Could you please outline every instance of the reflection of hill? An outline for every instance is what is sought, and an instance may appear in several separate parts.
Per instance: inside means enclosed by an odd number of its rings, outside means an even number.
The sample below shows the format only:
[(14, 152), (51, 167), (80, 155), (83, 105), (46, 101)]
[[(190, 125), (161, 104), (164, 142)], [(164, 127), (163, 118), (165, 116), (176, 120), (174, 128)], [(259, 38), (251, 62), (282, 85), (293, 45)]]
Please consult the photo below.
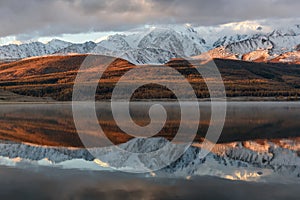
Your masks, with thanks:
[(0, 140), (10, 140), (20, 142), (25, 142), (37, 144), (42, 145), (61, 146), (81, 146), (81, 142), (76, 133), (72, 118), (72, 114), (69, 105), (68, 107), (56, 105), (2, 105), (0, 112)]
[[(42, 104), (38, 105), (24, 104), (22, 105), (4, 105), (0, 106), (0, 139), (20, 142), (24, 142), (42, 145), (83, 147), (75, 128), (70, 104)], [(244, 106), (238, 103), (233, 104), (229, 104), (225, 126), (219, 141), (219, 143), (227, 143), (237, 141), (242, 141), (272, 139), (273, 141), (284, 138), (300, 138), (299, 127), (300, 116), (299, 111), (300, 107), (296, 104), (287, 104), (279, 106), (276, 104), (248, 104), (248, 106)], [(124, 143), (133, 137), (126, 134), (119, 129), (112, 117), (110, 106), (106, 103), (97, 104), (97, 112), (100, 125), (109, 139), (115, 144)], [(164, 104), (168, 113), (168, 119), (163, 129), (155, 136), (162, 136), (171, 140), (177, 132), (180, 124), (180, 111), (174, 102), (173, 104)], [(134, 121), (140, 125), (145, 125), (149, 123), (148, 109), (150, 104), (143, 104), (139, 103), (131, 107), (131, 113)], [(201, 116), (200, 127), (195, 142), (200, 142), (205, 135), (210, 121), (210, 108), (202, 104), (200, 108), (201, 112)], [(102, 146), (107, 144), (97, 137), (97, 132), (87, 132), (87, 137), (92, 140), (99, 140)], [(192, 123), (200, 123), (196, 121), (182, 122), (186, 126)], [(81, 123), (92, 123), (87, 119), (83, 118)], [(212, 121), (212, 125), (217, 124), (217, 121)]]

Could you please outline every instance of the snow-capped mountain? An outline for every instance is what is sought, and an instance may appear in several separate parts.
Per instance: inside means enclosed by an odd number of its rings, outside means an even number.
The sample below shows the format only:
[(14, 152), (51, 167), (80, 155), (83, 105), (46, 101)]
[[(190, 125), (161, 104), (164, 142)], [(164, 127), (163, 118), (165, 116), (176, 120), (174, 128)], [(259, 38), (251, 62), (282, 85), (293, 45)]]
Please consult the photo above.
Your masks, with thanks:
[(251, 37), (248, 36), (248, 38), (244, 40), (233, 42), (230, 44), (226, 45), (226, 50), (234, 54), (242, 55), (253, 51), (260, 50), (268, 50), (271, 55), (279, 55), (286, 52), (295, 51), (300, 43), (300, 26), (298, 25), (288, 28), (281, 29), (275, 30), (268, 34), (256, 34)]
[[(118, 34), (110, 36), (109, 36), (107, 40), (100, 41), (98, 45), (105, 48), (106, 49), (113, 52), (114, 51), (127, 51), (132, 50), (137, 47), (135, 46), (134, 45), (134, 44), (130, 42), (129, 41), (130, 36), (129, 36)], [(136, 37), (138, 37), (137, 35)]]
[(78, 53), (89, 53), (100, 54), (124, 58), (136, 64), (155, 63), (163, 63), (168, 61), (172, 58), (179, 57), (187, 57), (194, 56), (206, 51), (205, 41), (191, 26), (167, 26), (165, 27), (152, 27), (131, 35), (113, 35), (102, 41), (97, 44), (93, 42), (87, 42), (83, 44), (73, 44), (57, 40), (50, 41), (49, 43), (45, 44), (38, 42), (19, 45), (8, 45), (0, 47), (0, 57), (4, 59), (11, 58), (22, 58), (34, 56), (38, 56), (57, 53), (59, 54)]
[(200, 54), (208, 50), (205, 46), (205, 41), (192, 27), (188, 26), (178, 26), (170, 27), (153, 27), (145, 30), (139, 33), (133, 34), (128, 36), (119, 34), (108, 37), (108, 39), (100, 42), (97, 46), (91, 53), (95, 53), (121, 57), (130, 61), (134, 63), (142, 64), (157, 63), (164, 63), (168, 61), (172, 58), (179, 57), (188, 57)]
[(55, 53), (57, 51), (70, 45), (71, 45), (71, 43), (54, 39), (56, 40), (52, 40), (46, 44), (40, 43), (42, 42), (34, 42), (26, 44), (21, 44), (19, 45), (13, 44), (2, 46), (0, 48), (0, 59), (17, 59), (30, 57), (46, 55)]
[[(74, 53), (83, 54), (99, 54), (123, 58), (135, 64), (155, 64), (168, 62), (170, 59), (178, 57), (194, 57), (208, 51), (213, 54), (212, 58), (227, 58), (242, 59), (250, 61), (266, 61), (287, 52), (291, 52), (300, 50), (300, 25), (292, 26), (285, 28), (279, 28), (268, 33), (258, 32), (260, 31), (247, 34), (234, 34), (223, 35), (220, 33), (213, 34), (211, 29), (207, 35), (202, 29), (197, 32), (194, 28), (189, 25), (174, 25), (172, 26), (162, 26), (146, 28), (137, 32), (128, 35), (120, 34), (112, 35), (98, 43), (88, 42), (81, 44), (75, 44), (59, 40), (53, 40), (45, 44), (40, 42), (34, 42), (20, 45), (12, 44), (4, 46), (0, 46), (0, 59), (19, 59), (29, 57), (53, 54), (70, 54)], [(213, 43), (210, 37), (217, 39)]]
[(153, 48), (166, 50), (177, 54), (183, 57), (192, 56), (200, 54), (201, 52), (205, 52), (207, 49), (204, 48), (205, 42), (194, 29), (190, 27), (186, 27), (185, 29), (181, 28), (182, 29), (176, 28), (155, 28), (146, 35), (140, 41), (137, 46), (141, 49), (149, 48)]
[(56, 54), (67, 54), (72, 53), (83, 54), (91, 52), (97, 45), (97, 44), (92, 41), (81, 44), (71, 44), (68, 46), (64, 48), (62, 48), (54, 52)]
[(72, 45), (72, 43), (56, 39), (54, 39), (50, 41), (45, 45), (51, 47), (54, 52), (59, 50), (63, 48), (65, 48), (71, 45)]

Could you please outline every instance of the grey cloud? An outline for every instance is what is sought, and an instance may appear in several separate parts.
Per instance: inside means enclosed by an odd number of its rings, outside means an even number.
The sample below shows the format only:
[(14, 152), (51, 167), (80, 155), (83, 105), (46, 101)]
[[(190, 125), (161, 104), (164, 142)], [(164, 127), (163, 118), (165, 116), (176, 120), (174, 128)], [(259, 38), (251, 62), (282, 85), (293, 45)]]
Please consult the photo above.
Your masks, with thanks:
[(184, 23), (188, 22), (197, 25), (214, 25), (227, 22), (271, 18), (291, 18), (300, 16), (298, 10), (300, 6), (300, 1), (296, 0), (288, 0), (284, 1), (276, 0), (216, 0), (212, 1), (202, 0), (126, 0), (43, 0), (28, 0), (24, 1), (16, 0), (2, 0), (0, 3), (0, 37), (11, 35), (24, 35), (21, 37), (26, 37), (31, 35), (46, 36), (51, 36), (66, 33), (75, 33), (91, 31), (121, 31), (136, 27), (145, 24)]

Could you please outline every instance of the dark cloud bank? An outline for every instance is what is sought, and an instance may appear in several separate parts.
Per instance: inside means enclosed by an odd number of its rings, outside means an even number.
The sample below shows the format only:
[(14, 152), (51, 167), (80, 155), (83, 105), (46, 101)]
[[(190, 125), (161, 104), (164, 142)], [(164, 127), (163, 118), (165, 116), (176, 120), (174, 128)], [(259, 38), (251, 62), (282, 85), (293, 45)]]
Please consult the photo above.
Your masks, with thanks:
[(16, 0), (2, 0), (0, 3), (0, 26), (1, 28), (0, 37), (11, 35), (30, 34), (28, 35), (51, 36), (66, 33), (75, 33), (93, 31), (123, 31), (146, 24), (183, 23), (191, 23), (195, 25), (214, 25), (222, 23), (237, 21), (271, 18), (288, 18), (299, 17), (300, 0), (286, 0), (282, 1), (278, 0), (215, 0), (211, 1), (203, 0), (187, 0), (183, 1), (179, 0), (28, 0), (24, 1)]

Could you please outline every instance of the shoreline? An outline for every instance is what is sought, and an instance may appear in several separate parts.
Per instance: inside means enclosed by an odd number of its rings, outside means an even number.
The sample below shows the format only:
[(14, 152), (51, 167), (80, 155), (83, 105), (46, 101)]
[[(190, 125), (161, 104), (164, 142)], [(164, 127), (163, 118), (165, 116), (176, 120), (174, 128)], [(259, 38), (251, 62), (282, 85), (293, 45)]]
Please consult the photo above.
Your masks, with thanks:
[[(230, 98), (222, 99), (214, 98), (213, 101), (212, 100), (208, 98), (204, 99), (197, 99), (198, 103), (205, 102), (229, 102), (227, 103), (234, 102), (287, 102), (285, 103), (294, 102), (300, 102), (300, 99), (296, 100), (287, 100), (287, 98), (283, 99), (278, 99), (271, 97), (264, 97), (260, 98), (252, 97), (236, 97), (232, 98), (228, 97)], [(71, 104), (74, 102), (72, 101), (0, 101), (0, 105), (3, 104)], [(134, 99), (136, 100), (131, 100), (130, 103), (135, 103), (146, 102), (144, 103), (152, 102), (156, 102), (171, 103), (178, 102), (178, 100), (176, 99), (145, 99)], [(113, 102), (110, 100), (102, 100), (98, 101), (95, 101), (95, 103), (108, 103)], [(93, 104), (93, 101), (75, 101), (78, 103), (92, 102)], [(184, 100), (181, 102), (196, 102), (196, 101), (191, 101), (187, 99), (188, 100)], [(114, 102), (121, 102), (119, 103), (126, 102), (126, 100), (120, 100)]]

